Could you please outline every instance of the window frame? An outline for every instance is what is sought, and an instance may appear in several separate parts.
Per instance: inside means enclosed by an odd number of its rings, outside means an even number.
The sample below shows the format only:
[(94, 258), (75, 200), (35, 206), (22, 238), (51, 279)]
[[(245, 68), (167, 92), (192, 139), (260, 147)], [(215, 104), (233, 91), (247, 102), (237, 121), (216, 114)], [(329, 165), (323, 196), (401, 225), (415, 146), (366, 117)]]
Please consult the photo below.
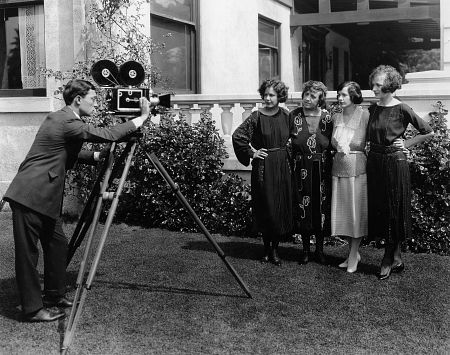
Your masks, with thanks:
[[(152, 18), (157, 18), (161, 20), (167, 20), (170, 22), (178, 24), (183, 24), (189, 26), (190, 31), (190, 50), (191, 56), (189, 65), (191, 73), (190, 74), (189, 79), (191, 83), (191, 89), (182, 90), (177, 93), (182, 94), (196, 94), (200, 92), (200, 60), (199, 45), (200, 41), (199, 36), (199, 7), (198, 0), (193, 0), (192, 5), (192, 22), (178, 17), (168, 15), (157, 11), (153, 11), (150, 6), (150, 31)], [(192, 32), (194, 34), (194, 38), (192, 41)], [(177, 91), (174, 87), (173, 91)], [(192, 59), (192, 53), (194, 56)]]
[[(272, 62), (276, 59), (276, 65), (272, 66), (275, 68), (275, 73), (271, 71), (271, 78), (281, 78), (281, 59), (280, 61), (281, 53), (281, 23), (278, 22), (261, 15), (258, 15), (258, 77), (260, 84), (265, 78), (260, 78), (260, 69), (259, 65), (260, 59), (260, 50), (263, 49), (269, 51)], [(275, 45), (268, 44), (263, 42), (260, 38), (260, 32), (259, 27), (260, 23), (266, 25), (273, 26), (275, 31)], [(275, 57), (273, 56), (275, 52)]]
[[(14, 89), (4, 89), (0, 88), (0, 97), (47, 97), (47, 87), (43, 88), (36, 88)], [(45, 13), (45, 9), (44, 0), (31, 0), (27, 1), (21, 0), (2, 0), (0, 3), (0, 10), (10, 8), (18, 8), (22, 6), (37, 5), (44, 5), (44, 15)], [(45, 27), (45, 17), (44, 19), (44, 29)]]

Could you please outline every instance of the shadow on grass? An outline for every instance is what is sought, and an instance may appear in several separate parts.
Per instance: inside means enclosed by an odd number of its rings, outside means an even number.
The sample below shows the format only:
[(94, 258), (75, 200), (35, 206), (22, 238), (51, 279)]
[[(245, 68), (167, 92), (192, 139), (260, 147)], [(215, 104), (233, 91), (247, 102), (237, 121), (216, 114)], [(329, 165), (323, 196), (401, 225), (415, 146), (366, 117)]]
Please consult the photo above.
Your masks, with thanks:
[[(262, 256), (263, 248), (262, 244), (255, 240), (254, 242), (245, 242), (247, 241), (237, 242), (233, 241), (227, 242), (220, 242), (218, 244), (227, 257), (259, 261)], [(291, 263), (298, 263), (302, 251), (300, 246), (293, 244), (285, 243), (279, 245), (279, 254), (282, 262)], [(189, 250), (216, 252), (211, 244), (207, 241), (191, 241), (181, 248)], [(334, 254), (327, 253), (325, 249), (327, 264), (328, 267), (339, 268), (338, 265), (343, 262), (345, 257), (342, 255), (336, 255), (336, 249), (332, 249)], [(370, 275), (377, 275), (379, 270), (378, 265), (370, 264), (366, 264), (364, 261), (359, 263), (357, 273), (360, 273)], [(314, 262), (314, 247), (312, 247), (310, 257), (311, 262)]]
[(238, 295), (197, 290), (182, 288), (163, 286), (165, 285), (149, 285), (132, 283), (122, 282), (118, 282), (101, 280), (97, 280), (95, 283), (105, 285), (111, 288), (118, 289), (126, 289), (137, 290), (147, 292), (171, 293), (175, 294), (194, 295), (198, 295), (219, 297), (242, 298), (249, 298), (244, 295)]
[[(212, 292), (192, 289), (172, 287), (161, 285), (152, 285), (119, 281), (102, 280), (102, 279), (97, 277), (103, 275), (100, 273), (93, 279), (92, 284), (103, 285), (109, 288), (116, 289), (138, 290), (139, 291), (155, 293), (167, 293), (189, 295), (198, 295), (218, 297), (243, 298), (249, 298), (246, 296), (233, 294)], [(78, 273), (74, 272), (67, 272), (67, 279), (69, 286), (67, 291), (73, 291), (75, 288)]]

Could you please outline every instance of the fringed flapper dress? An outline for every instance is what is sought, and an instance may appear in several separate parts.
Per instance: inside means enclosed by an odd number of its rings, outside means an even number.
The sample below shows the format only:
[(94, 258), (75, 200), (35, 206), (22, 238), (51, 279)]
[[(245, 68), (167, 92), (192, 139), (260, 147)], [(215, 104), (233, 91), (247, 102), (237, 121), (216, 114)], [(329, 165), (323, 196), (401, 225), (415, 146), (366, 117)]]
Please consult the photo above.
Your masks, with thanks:
[(352, 116), (347, 123), (344, 122), (343, 113), (338, 113), (333, 116), (334, 124), (332, 139), (332, 144), (336, 151), (333, 159), (332, 176), (331, 230), (332, 235), (359, 238), (368, 235), (367, 179), (366, 172), (366, 164), (367, 160), (365, 152), (366, 138), (366, 131), (368, 120), (368, 115), (363, 115), (364, 111), (362, 107), (358, 106)]
[(295, 183), (294, 187), (295, 223), (295, 231), (303, 235), (311, 235), (319, 231), (323, 231), (325, 235), (331, 234), (330, 225), (331, 169), (331, 164), (330, 143), (333, 126), (331, 116), (328, 111), (322, 110), (319, 123), (317, 129), (314, 133), (309, 133), (308, 124), (302, 107), (300, 107), (291, 112), (294, 123), (296, 136), (292, 141), (292, 146), (294, 166)]
[(234, 150), (237, 158), (243, 165), (248, 166), (253, 155), (252, 147), (257, 150), (263, 148), (267, 149), (268, 156), (264, 159), (252, 159), (251, 187), (252, 203), (252, 212), (255, 231), (261, 233), (268, 238), (278, 241), (290, 238), (293, 229), (292, 202), (292, 183), (293, 177), (290, 165), (290, 160), (286, 145), (293, 129), (288, 112), (280, 108), (278, 112), (272, 116), (265, 115), (259, 111), (253, 112), (234, 132), (232, 137)]
[(398, 148), (391, 145), (395, 139), (403, 136), (408, 124), (412, 124), (421, 134), (426, 134), (432, 131), (431, 127), (423, 120), (406, 104), (402, 103), (392, 106), (380, 106), (376, 104), (369, 107), (370, 115), (367, 132), (367, 138), (369, 142), (369, 151), (367, 164), (368, 196), (369, 238), (373, 240), (384, 239), (389, 243), (396, 243), (411, 237), (411, 187), (409, 166), (405, 154)]

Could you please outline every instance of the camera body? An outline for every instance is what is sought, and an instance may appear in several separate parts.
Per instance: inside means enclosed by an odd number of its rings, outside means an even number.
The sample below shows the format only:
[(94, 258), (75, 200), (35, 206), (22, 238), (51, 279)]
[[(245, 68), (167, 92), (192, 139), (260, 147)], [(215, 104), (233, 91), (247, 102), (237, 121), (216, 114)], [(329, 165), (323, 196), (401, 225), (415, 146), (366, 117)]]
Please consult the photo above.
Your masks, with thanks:
[(107, 89), (106, 99), (108, 103), (109, 109), (116, 114), (134, 114), (140, 112), (139, 100), (141, 97), (145, 97), (149, 100), (149, 89), (132, 88), (123, 88), (119, 87), (117, 88)]
[(158, 105), (167, 108), (171, 107), (170, 98), (170, 94), (159, 95), (153, 94), (149, 88), (143, 88), (139, 87), (145, 79), (145, 71), (143, 67), (140, 63), (133, 61), (129, 61), (122, 64), (118, 70), (114, 62), (107, 60), (101, 60), (93, 64), (91, 70), (91, 74), (95, 82), (100, 86), (106, 89), (106, 100), (108, 104), (108, 108), (113, 114), (124, 116), (131, 115), (135, 115), (140, 112), (140, 107), (139, 102), (141, 97), (145, 97), (149, 100), (152, 114), (159, 114)]

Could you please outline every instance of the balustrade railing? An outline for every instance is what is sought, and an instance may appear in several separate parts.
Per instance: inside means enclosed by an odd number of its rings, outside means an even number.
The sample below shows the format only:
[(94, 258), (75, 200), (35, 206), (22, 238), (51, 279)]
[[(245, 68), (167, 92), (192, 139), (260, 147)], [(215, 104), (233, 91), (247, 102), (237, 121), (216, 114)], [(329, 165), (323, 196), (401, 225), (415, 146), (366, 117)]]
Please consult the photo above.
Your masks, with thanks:
[[(220, 134), (224, 140), (227, 151), (230, 157), (225, 163), (225, 169), (229, 169), (233, 170), (237, 169), (248, 170), (236, 161), (232, 147), (231, 136), (234, 131), (251, 113), (254, 110), (261, 106), (262, 102), (259, 94), (253, 95), (175, 95), (172, 100), (173, 106), (173, 111), (178, 118), (181, 117), (191, 124), (199, 121), (201, 112), (210, 112)], [(301, 101), (301, 92), (296, 92), (291, 94), (287, 102), (281, 105), (290, 111), (299, 106)], [(336, 92), (329, 92), (327, 100), (330, 103), (336, 101)], [(363, 104), (369, 105), (373, 97)]]

